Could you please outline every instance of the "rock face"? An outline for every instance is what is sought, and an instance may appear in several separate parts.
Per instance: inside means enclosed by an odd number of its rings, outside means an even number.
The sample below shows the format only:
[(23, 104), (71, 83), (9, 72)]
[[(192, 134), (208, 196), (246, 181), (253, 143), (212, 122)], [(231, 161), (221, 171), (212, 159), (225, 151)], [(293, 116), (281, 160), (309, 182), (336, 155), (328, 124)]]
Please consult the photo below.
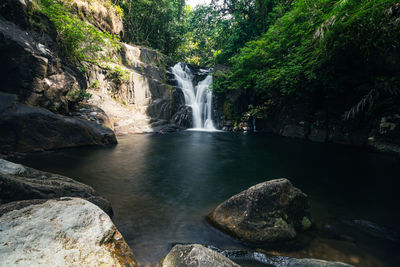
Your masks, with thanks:
[(193, 115), (192, 108), (188, 106), (182, 106), (177, 113), (175, 113), (172, 119), (175, 124), (181, 127), (186, 128), (192, 128), (193, 126)]
[(57, 200), (49, 200), (41, 204), (35, 204), (5, 213), (0, 218), (0, 263), (5, 266), (137, 266), (132, 252), (110, 219), (101, 209), (89, 202), (76, 198), (64, 198)]
[[(171, 130), (169, 123), (174, 123), (171, 119), (181, 105), (184, 104), (184, 99), (180, 98), (174, 88), (167, 83), (166, 72), (166, 67), (169, 62), (167, 58), (158, 52), (147, 48), (133, 46), (126, 44), (122, 44), (121, 59), (123, 63), (117, 64), (109, 64), (107, 68), (93, 67), (90, 70), (88, 85), (91, 89), (87, 91), (93, 96), (88, 101), (89, 104), (100, 107), (112, 121), (114, 131), (118, 134), (123, 134), (164, 131), (165, 127), (159, 127), (162, 123)], [(123, 76), (115, 80), (113, 73), (118, 73)], [(96, 88), (91, 85), (97, 84)]]
[(221, 204), (208, 216), (209, 222), (218, 228), (243, 242), (254, 245), (267, 246), (278, 244), (283, 244), (296, 238), (298, 231), (306, 230), (311, 227), (311, 221), (308, 210), (308, 200), (306, 195), (298, 189), (292, 186), (289, 180), (283, 178), (265, 182), (254, 186), (232, 197)]
[(175, 245), (165, 258), (159, 262), (158, 267), (199, 267), (197, 266), (206, 267), (238, 267), (240, 266), (224, 256), (216, 252), (201, 245), (194, 244), (192, 245)]
[(19, 95), (19, 101), (31, 105), (38, 106), (62, 113), (68, 113), (69, 109), (69, 101), (73, 101), (71, 92), (78, 92), (83, 89), (83, 84), (80, 76), (72, 67), (67, 67), (58, 56), (57, 52), (54, 48), (55, 44), (49, 36), (45, 34), (40, 39), (35, 32), (23, 30), (11, 22), (4, 20), (0, 17), (0, 60), (2, 63), (0, 66), (0, 77), (1, 91)]
[[(179, 130), (181, 126), (177, 125), (172, 117), (184, 103), (183, 95), (167, 82), (166, 69), (171, 63), (167, 57), (154, 50), (120, 43), (120, 48), (104, 47), (103, 53), (108, 59), (103, 62), (92, 63), (82, 62), (85, 72), (83, 73), (75, 66), (63, 57), (57, 42), (58, 34), (54, 24), (37, 6), (33, 0), (4, 0), (0, 5), (0, 61), (4, 63), (0, 65), (0, 91), (17, 95), (19, 103), (44, 108), (58, 114), (77, 117), (95, 124), (110, 128), (117, 134), (126, 134), (152, 132), (167, 132)], [(122, 11), (108, 0), (73, 0), (61, 2), (67, 10), (85, 22), (93, 25), (101, 31), (105, 31), (113, 35), (123, 35)], [(41, 136), (66, 136), (63, 132), (67, 127), (59, 127), (64, 118), (53, 119), (60, 124), (53, 125), (49, 120), (47, 115), (42, 114), (38, 117), (39, 110), (30, 110), (34, 113), (31, 118), (40, 120), (39, 125), (45, 121), (44, 133), (48, 130), (50, 134)], [(56, 144), (51, 140), (49, 147), (42, 148), (43, 144), (36, 146), (32, 144), (27, 148), (16, 150), (23, 151), (69, 147), (76, 144)], [(78, 144), (93, 144), (84, 133)], [(75, 121), (71, 128), (88, 128), (80, 121)], [(25, 143), (31, 142), (34, 138), (29, 137)], [(73, 139), (82, 133), (76, 132)], [(13, 144), (20, 142), (14, 140), (11, 136)], [(21, 133), (13, 131), (24, 136), (27, 132)], [(18, 125), (18, 131), (23, 126)], [(95, 137), (95, 143), (100, 139)]]
[[(113, 132), (98, 126), (104, 126), (120, 134), (175, 131), (180, 128), (170, 119), (180, 106), (175, 90), (167, 84), (166, 71), (170, 59), (155, 50), (120, 43), (121, 49), (109, 47), (103, 51), (111, 60), (94, 63), (83, 62), (85, 73), (63, 57), (57, 42), (58, 34), (54, 24), (38, 7), (34, 0), (3, 0), (0, 5), (0, 80), (0, 92), (16, 95), (15, 103), (2, 110), (0, 126), (6, 131), (1, 131), (0, 153), (27, 152), (85, 145), (116, 143)], [(121, 11), (109, 1), (96, 0), (61, 1), (66, 9), (84, 21), (93, 25), (102, 31), (106, 31), (114, 35), (121, 35), (123, 32)], [(62, 114), (68, 117), (59, 116), (54, 114)], [(47, 110), (37, 109), (39, 107)]]
[(123, 30), (122, 13), (118, 14), (115, 7), (111, 3), (111, 1), (97, 0), (74, 0), (72, 1), (64, 1), (64, 5), (66, 5), (70, 8), (83, 20), (93, 25), (99, 29), (110, 33), (116, 35), (123, 36)]
[(17, 97), (14, 95), (0, 93), (0, 129), (0, 152), (4, 153), (19, 152), (26, 152), (48, 150), (54, 149), (88, 145), (94, 145), (113, 144), (117, 143), (115, 135), (111, 130), (90, 122), (65, 116), (55, 114), (45, 109), (32, 107), (16, 102)]
[(58, 54), (58, 49), (55, 41), (57, 34), (54, 26), (46, 16), (35, 9), (35, 3), (30, 0), (15, 1), (11, 0), (4, 0), (0, 5), (0, 58), (0, 85), (0, 129), (0, 154), (7, 154), (15, 152), (29, 152), (87, 145), (116, 144), (115, 134), (110, 130), (90, 122), (90, 120), (77, 119), (59, 114), (70, 115), (71, 109), (79, 99), (79, 95), (84, 90), (86, 85), (83, 77), (74, 66), (67, 64)]
[(40, 171), (4, 160), (0, 158), (0, 203), (2, 204), (15, 201), (35, 199), (50, 199), (64, 197), (79, 197), (88, 200), (99, 207), (111, 216), (113, 212), (109, 201), (100, 196), (92, 187), (78, 182), (70, 178), (55, 174)]
[[(257, 103), (257, 99), (247, 94), (234, 91), (228, 93), (216, 93), (214, 104), (215, 117), (218, 128), (229, 131), (247, 131), (249, 127), (255, 125), (257, 132), (265, 132), (287, 137), (309, 140), (315, 142), (328, 142), (373, 148), (378, 151), (400, 155), (400, 117), (398, 105), (395, 101), (392, 108), (387, 111), (380, 110), (367, 115), (361, 115), (353, 119), (344, 119), (344, 114), (359, 101), (359, 97), (348, 95), (343, 95), (322, 100), (320, 94), (311, 94), (300, 98), (286, 97), (274, 97), (260, 105), (249, 110), (249, 106)], [(249, 112), (256, 116), (252, 117), (246, 116)]]

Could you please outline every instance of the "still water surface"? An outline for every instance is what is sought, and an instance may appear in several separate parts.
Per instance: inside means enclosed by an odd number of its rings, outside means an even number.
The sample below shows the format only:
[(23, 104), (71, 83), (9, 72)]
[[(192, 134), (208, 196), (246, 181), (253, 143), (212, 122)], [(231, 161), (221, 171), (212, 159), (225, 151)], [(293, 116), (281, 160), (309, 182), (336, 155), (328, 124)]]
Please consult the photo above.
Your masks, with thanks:
[[(293, 184), (309, 195), (314, 221), (363, 219), (396, 231), (400, 224), (399, 203), (400, 161), (392, 156), (374, 153), (356, 148), (331, 144), (320, 144), (261, 134), (248, 135), (231, 133), (181, 132), (167, 135), (139, 135), (121, 138), (116, 147), (98, 148), (90, 147), (35, 154), (18, 161), (32, 167), (65, 175), (92, 186), (102, 195), (111, 201), (115, 215), (113, 220), (133, 250), (141, 266), (153, 265), (166, 254), (174, 243), (202, 243), (224, 248), (243, 248), (240, 244), (209, 226), (203, 218), (220, 202), (250, 186), (266, 180), (284, 177), (289, 178)], [(361, 232), (345, 241), (316, 239), (311, 247), (303, 251), (287, 254), (291, 256), (310, 256), (334, 260), (346, 260), (359, 266), (400, 266), (400, 247), (398, 243), (374, 237)]]

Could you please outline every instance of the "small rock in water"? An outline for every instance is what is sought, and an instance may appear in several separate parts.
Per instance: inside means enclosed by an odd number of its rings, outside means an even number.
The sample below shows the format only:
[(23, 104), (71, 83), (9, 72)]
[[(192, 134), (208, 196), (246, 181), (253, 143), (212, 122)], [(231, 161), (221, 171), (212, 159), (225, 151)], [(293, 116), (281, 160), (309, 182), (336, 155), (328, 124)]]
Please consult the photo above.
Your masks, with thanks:
[(216, 267), (240, 267), (240, 266), (224, 256), (215, 251), (198, 244), (194, 244), (190, 245), (175, 245), (167, 255), (166, 257), (159, 262), (158, 267)]
[(344, 223), (351, 226), (355, 227), (359, 230), (372, 236), (383, 239), (389, 240), (396, 243), (400, 243), (400, 234), (392, 230), (390, 230), (373, 222), (372, 222), (365, 220), (359, 219), (357, 220), (344, 220)]
[(298, 232), (304, 231), (310, 228), (312, 224), (310, 215), (308, 209), (308, 196), (293, 186), (289, 180), (283, 178), (281, 179), (273, 180), (258, 184), (230, 198), (218, 206), (208, 217), (209, 222), (218, 228), (234, 237), (240, 241), (253, 245), (267, 246), (281, 244), (294, 240), (297, 236)]

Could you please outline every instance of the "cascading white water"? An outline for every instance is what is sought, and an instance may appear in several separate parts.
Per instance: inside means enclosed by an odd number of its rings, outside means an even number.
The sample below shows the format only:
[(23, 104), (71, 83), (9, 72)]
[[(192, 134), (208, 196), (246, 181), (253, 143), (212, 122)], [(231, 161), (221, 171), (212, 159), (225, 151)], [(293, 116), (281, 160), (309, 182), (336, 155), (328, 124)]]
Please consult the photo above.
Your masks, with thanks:
[(214, 123), (212, 119), (212, 96), (211, 87), (213, 80), (210, 74), (203, 80), (198, 83), (196, 87), (194, 87), (193, 82), (195, 76), (187, 65), (183, 63), (178, 63), (171, 69), (179, 86), (183, 91), (186, 105), (192, 108), (193, 120), (193, 128), (197, 129), (208, 130), (215, 130)]

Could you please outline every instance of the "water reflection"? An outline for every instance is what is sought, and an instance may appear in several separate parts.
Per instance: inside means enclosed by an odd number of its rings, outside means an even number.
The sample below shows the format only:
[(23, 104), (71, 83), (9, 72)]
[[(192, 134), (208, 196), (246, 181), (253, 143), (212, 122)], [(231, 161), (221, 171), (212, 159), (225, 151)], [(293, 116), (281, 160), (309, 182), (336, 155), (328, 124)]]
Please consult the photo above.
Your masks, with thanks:
[[(259, 134), (247, 135), (228, 133), (184, 132), (168, 135), (144, 135), (122, 138), (118, 146), (109, 148), (86, 148), (63, 150), (52, 153), (36, 154), (21, 161), (26, 164), (36, 168), (66, 175), (88, 184), (111, 201), (115, 214), (114, 221), (132, 248), (139, 262), (143, 264), (154, 263), (166, 254), (174, 243), (203, 243), (225, 248), (241, 248), (240, 244), (209, 226), (204, 220), (204, 216), (223, 200), (257, 183), (274, 178), (286, 177), (310, 196), (313, 216), (316, 220), (344, 218), (363, 219), (396, 228), (400, 223), (398, 211), (399, 196), (396, 191), (399, 185), (398, 175), (400, 168), (398, 160), (390, 156), (372, 153), (354, 148), (329, 144), (318, 144)], [(376, 245), (376, 240), (372, 239), (357, 249), (353, 247), (326, 241), (315, 247), (334, 246), (329, 257), (316, 248), (302, 254), (318, 256), (328, 259), (335, 259), (338, 250), (349, 259), (351, 255), (356, 255), (361, 265), (369, 260), (363, 255), (368, 254), (384, 262), (389, 259), (386, 265), (400, 261), (392, 256), (400, 254), (397, 246)]]

